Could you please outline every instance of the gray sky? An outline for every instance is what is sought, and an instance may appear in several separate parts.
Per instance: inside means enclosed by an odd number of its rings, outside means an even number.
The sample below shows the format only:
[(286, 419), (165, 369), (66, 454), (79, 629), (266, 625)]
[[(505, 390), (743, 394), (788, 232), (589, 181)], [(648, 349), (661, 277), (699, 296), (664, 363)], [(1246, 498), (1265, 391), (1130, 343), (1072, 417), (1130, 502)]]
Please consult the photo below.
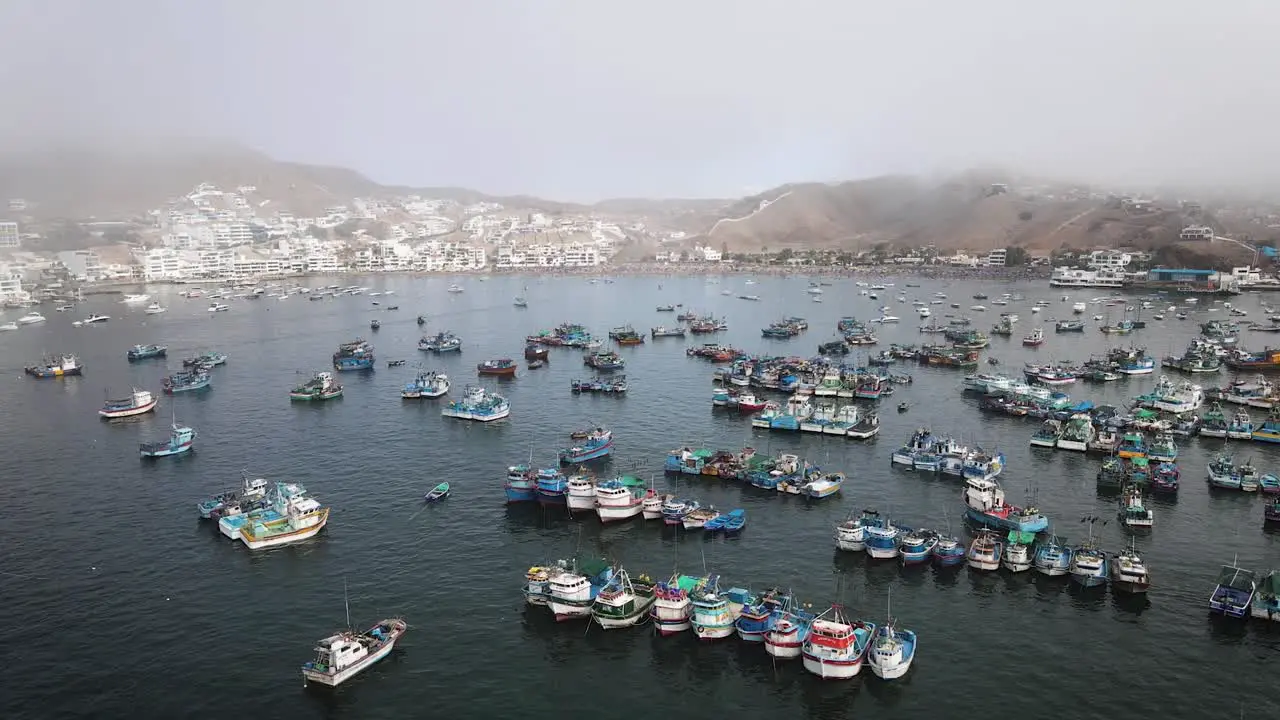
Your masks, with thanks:
[(214, 136), (235, 139), (284, 159), (349, 166), (385, 183), (467, 186), (494, 193), (524, 192), (570, 201), (622, 196), (731, 196), (790, 182), (995, 165), (1103, 182), (1272, 182), (1280, 180), (1280, 2), (1258, 0), (962, 1), (568, 0), (340, 1), (332, 0), (4, 0), (0, 5), (1, 140), (4, 146), (118, 135)]

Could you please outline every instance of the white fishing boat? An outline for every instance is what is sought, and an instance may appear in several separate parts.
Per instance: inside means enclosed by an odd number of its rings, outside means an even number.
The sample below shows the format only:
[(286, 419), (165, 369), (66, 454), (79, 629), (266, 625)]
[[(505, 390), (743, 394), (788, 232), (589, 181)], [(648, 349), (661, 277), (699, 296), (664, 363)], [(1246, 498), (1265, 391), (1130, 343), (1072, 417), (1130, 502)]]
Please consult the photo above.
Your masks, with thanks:
[(46, 318), (37, 311), (33, 311), (24, 315), (17, 320), (17, 323), (21, 325), (26, 325), (40, 323), (46, 321)]
[(646, 617), (655, 600), (654, 585), (647, 577), (642, 575), (633, 580), (625, 570), (620, 568), (606, 585), (600, 590), (591, 607), (591, 618), (604, 629), (611, 629), (635, 626)]
[(210, 305), (207, 310), (212, 313), (217, 312), (225, 312), (230, 310), (229, 306), (225, 304), (221, 304), (215, 302)]
[(334, 634), (319, 641), (315, 649), (317, 658), (301, 667), (305, 686), (306, 682), (315, 682), (332, 687), (340, 684), (366, 669), (385, 657), (393, 650), (396, 642), (407, 630), (407, 622), (401, 618), (389, 618), (381, 621), (365, 631), (357, 633), (350, 629), (350, 616), (347, 610), (348, 629)]
[(909, 671), (915, 656), (917, 645), (917, 636), (915, 632), (897, 628), (887, 601), (887, 620), (876, 632), (867, 656), (867, 662), (874, 674), (884, 680), (900, 679)]
[(667, 495), (661, 495), (653, 494), (645, 497), (642, 503), (642, 515), (645, 520), (662, 519), (662, 509), (665, 502), (673, 496)]
[(839, 605), (834, 605), (812, 622), (809, 635), (802, 648), (803, 665), (805, 670), (824, 679), (850, 679), (859, 673), (876, 629), (874, 624), (846, 620)]
[(593, 477), (588, 475), (572, 475), (567, 480), (567, 493), (566, 502), (569, 510), (591, 510), (596, 508), (596, 486)]
[(646, 494), (644, 490), (624, 484), (621, 480), (608, 480), (596, 486), (596, 511), (601, 522), (610, 522), (631, 519), (641, 514)]
[(277, 496), (283, 498), (284, 512), (272, 517), (252, 517), (239, 529), (240, 540), (250, 549), (255, 550), (282, 546), (307, 540), (315, 536), (326, 526), (330, 512), (329, 508), (322, 507), (318, 501), (300, 492), (290, 492), (287, 485), (282, 491), (278, 484)]
[(1015, 531), (1009, 531), (1001, 563), (1004, 568), (1015, 573), (1027, 571), (1031, 569), (1034, 559), (1034, 551), (1035, 533)]
[(667, 582), (660, 582), (655, 588), (655, 601), (650, 610), (649, 616), (657, 632), (661, 635), (666, 636), (686, 631), (691, 628), (692, 604), (688, 594), (698, 583), (701, 579), (685, 575), (671, 577)]
[(99, 415), (105, 419), (116, 419), (135, 416), (151, 412), (155, 409), (159, 400), (149, 391), (135, 388), (129, 397), (115, 400), (107, 400), (99, 411)]
[(144, 309), (145, 314), (158, 314), (166, 312), (168, 310), (157, 302), (153, 302)]
[(595, 592), (586, 576), (574, 571), (562, 570), (553, 576), (548, 583), (549, 596), (547, 604), (558, 622), (587, 617), (590, 615)]

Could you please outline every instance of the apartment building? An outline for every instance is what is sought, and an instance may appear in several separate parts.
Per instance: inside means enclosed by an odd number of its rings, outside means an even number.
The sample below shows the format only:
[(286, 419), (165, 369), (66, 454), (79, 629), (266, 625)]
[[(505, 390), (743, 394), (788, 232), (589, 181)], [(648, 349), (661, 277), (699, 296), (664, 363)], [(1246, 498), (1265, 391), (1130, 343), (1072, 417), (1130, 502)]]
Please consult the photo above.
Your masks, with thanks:
[(30, 299), (30, 293), (24, 290), (22, 284), (22, 275), (18, 273), (0, 273), (0, 302), (7, 303), (20, 302), (24, 302)]
[(21, 246), (21, 237), (19, 233), (19, 226), (17, 222), (0, 222), (0, 248), (16, 248)]
[(1006, 267), (1007, 253), (1005, 248), (991, 250), (986, 257), (984, 264), (988, 267)]
[(141, 273), (143, 281), (157, 281), (187, 279), (196, 276), (198, 268), (191, 258), (190, 251), (181, 251), (167, 247), (149, 249), (135, 253), (135, 258), (141, 269)]
[(1097, 270), (1106, 269), (1119, 271), (1126, 267), (1133, 261), (1133, 257), (1128, 253), (1112, 250), (1095, 250), (1089, 254), (1086, 264), (1089, 268)]
[(60, 251), (56, 256), (56, 261), (66, 268), (74, 279), (81, 282), (93, 282), (103, 279), (107, 273), (107, 269), (103, 264), (98, 254), (94, 250)]

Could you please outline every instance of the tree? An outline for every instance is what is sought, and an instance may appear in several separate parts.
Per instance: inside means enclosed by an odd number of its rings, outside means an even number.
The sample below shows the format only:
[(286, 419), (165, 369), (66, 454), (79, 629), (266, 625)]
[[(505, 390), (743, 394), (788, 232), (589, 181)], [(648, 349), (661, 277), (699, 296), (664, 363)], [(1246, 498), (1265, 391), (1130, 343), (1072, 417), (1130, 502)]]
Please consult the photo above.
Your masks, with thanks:
[(785, 262), (792, 258), (795, 252), (790, 248), (785, 248), (777, 254), (777, 259), (781, 262)]
[(1005, 248), (1006, 252), (1005, 265), (1008, 267), (1024, 266), (1030, 263), (1030, 258), (1029, 254), (1024, 248), (1015, 246)]

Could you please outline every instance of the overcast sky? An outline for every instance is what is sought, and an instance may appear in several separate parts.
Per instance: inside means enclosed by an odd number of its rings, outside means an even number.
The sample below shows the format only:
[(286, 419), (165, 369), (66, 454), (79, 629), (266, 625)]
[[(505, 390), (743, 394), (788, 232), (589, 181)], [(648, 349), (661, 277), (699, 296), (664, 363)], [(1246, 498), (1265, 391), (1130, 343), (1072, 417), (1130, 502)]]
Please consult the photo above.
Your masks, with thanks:
[(466, 186), (494, 193), (525, 192), (569, 201), (616, 196), (731, 196), (788, 182), (994, 165), (1100, 181), (1274, 182), (1280, 174), (1280, 0), (936, 1), (594, 0), (3, 0), (0, 4), (0, 137), (5, 147), (119, 134), (232, 138), (283, 159), (350, 166), (383, 183)]

